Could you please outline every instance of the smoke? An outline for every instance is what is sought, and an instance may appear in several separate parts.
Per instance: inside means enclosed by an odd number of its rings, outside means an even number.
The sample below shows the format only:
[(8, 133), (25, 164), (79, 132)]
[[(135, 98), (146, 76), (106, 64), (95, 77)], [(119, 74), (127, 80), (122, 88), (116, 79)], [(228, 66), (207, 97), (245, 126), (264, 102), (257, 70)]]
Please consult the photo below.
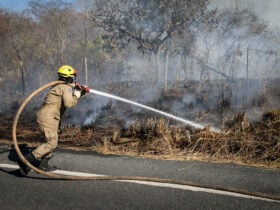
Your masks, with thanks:
[[(183, 37), (189, 41), (183, 44), (182, 37), (176, 36), (163, 48), (159, 58), (160, 70), (154, 53), (143, 53), (138, 51), (135, 45), (131, 45), (123, 54), (116, 58), (99, 57), (88, 64), (89, 74), (89, 87), (112, 94), (171, 113), (177, 116), (188, 118), (193, 112), (217, 112), (221, 102), (229, 100), (234, 111), (245, 109), (250, 110), (250, 115), (254, 116), (252, 106), (259, 108), (264, 104), (268, 107), (274, 107), (278, 104), (265, 104), (264, 94), (268, 86), (272, 86), (270, 78), (279, 78), (279, 40), (275, 38), (277, 34), (269, 31), (258, 24), (261, 20), (257, 19), (249, 12), (241, 9), (223, 8), (230, 3), (221, 5), (220, 1), (211, 0), (211, 5), (219, 6), (220, 9), (217, 14), (217, 27), (211, 30), (212, 25), (202, 25), (196, 29), (194, 25), (192, 32), (195, 40)], [(149, 115), (140, 108), (118, 102), (114, 100), (91, 94), (82, 97), (77, 106), (66, 111), (63, 121), (64, 125), (70, 124), (87, 125), (92, 124), (106, 118), (103, 123), (111, 124), (111, 118), (123, 118), (126, 124), (138, 117)], [(25, 82), (29, 84), (27, 94), (51, 79), (40, 75), (47, 71), (33, 71), (37, 74), (28, 74)], [(271, 10), (272, 3), (279, 5), (276, 1), (270, 0), (254, 5), (255, 11), (261, 11), (260, 7), (264, 8), (263, 16), (273, 19), (276, 15), (270, 17), (267, 11)], [(42, 101), (42, 97), (33, 104), (36, 108)], [(10, 105), (4, 108), (2, 103), (1, 110), (6, 110)], [(1, 90), (1, 97), (6, 94)], [(14, 86), (10, 89), (21, 89)], [(0, 85), (6, 82), (1, 80)], [(149, 112), (150, 117), (155, 115)]]
[(92, 124), (95, 120), (97, 116), (97, 111), (95, 108), (85, 119), (84, 121), (84, 125), (88, 125)]
[(186, 94), (182, 97), (184, 98), (182, 99), (185, 104), (189, 106), (193, 106), (195, 104), (196, 98), (195, 100), (195, 95), (193, 94)]
[(248, 8), (252, 10), (258, 17), (262, 19), (272, 28), (279, 27), (280, 19), (279, 13), (280, 5), (278, 0), (265, 0), (267, 1), (259, 0), (250, 1), (236, 0), (223, 0), (222, 4), (220, 0), (211, 0), (209, 5), (209, 9), (212, 9), (217, 7), (219, 9), (229, 8), (234, 9), (241, 9)]

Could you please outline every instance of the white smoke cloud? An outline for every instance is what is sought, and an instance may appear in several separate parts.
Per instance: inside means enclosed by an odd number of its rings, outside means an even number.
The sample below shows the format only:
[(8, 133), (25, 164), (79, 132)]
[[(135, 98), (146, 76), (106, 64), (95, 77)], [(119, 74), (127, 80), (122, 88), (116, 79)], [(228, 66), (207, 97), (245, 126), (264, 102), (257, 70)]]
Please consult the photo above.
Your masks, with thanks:
[(225, 8), (240, 8), (238, 9), (246, 8), (250, 7), (256, 14), (258, 16), (266, 22), (271, 27), (280, 27), (280, 16), (279, 12), (280, 8), (280, 1), (278, 0), (253, 0), (249, 1), (239, 0), (222, 0), (224, 1), (218, 0), (211, 0), (210, 2), (209, 9), (214, 8), (216, 7), (220, 9)]

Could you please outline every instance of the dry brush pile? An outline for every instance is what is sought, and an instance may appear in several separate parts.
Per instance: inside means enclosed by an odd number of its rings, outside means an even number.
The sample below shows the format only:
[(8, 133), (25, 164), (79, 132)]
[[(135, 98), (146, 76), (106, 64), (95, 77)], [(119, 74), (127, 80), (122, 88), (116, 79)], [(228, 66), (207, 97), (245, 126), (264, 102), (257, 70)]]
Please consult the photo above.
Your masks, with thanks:
[[(119, 127), (114, 126), (105, 128), (92, 125), (83, 127), (77, 126), (72, 126), (66, 127), (60, 135), (59, 147), (72, 147), (96, 151), (105, 154), (121, 154), (128, 155), (147, 156), (155, 158), (182, 159), (198, 159), (215, 161), (238, 162), (252, 164), (265, 165), (271, 167), (280, 168), (280, 111), (271, 111), (264, 114), (262, 120), (255, 122), (249, 122), (245, 112), (234, 115), (230, 118), (224, 120), (221, 133), (211, 132), (207, 127), (203, 130), (196, 130), (186, 126), (180, 126), (172, 122), (162, 119), (150, 119), (134, 122), (124, 129), (119, 121)], [(20, 143), (24, 142), (35, 144), (44, 141), (41, 134), (26, 123), (18, 126), (18, 139)], [(1, 135), (1, 141), (10, 142), (11, 136), (11, 123), (2, 124)]]
[(207, 127), (203, 130), (195, 130), (185, 126), (179, 126), (163, 119), (150, 119), (132, 123), (127, 129), (123, 129), (109, 128), (105, 129), (92, 126), (80, 127), (70, 127), (66, 128), (64, 134), (61, 136), (62, 142), (71, 142), (77, 145), (84, 146), (101, 153), (108, 154), (119, 154), (149, 156), (160, 158), (193, 159), (191, 158), (224, 161), (236, 161), (251, 164), (260, 164), (272, 167), (280, 168), (280, 111), (272, 111), (264, 114), (262, 120), (257, 122), (249, 122), (246, 113), (240, 113), (233, 116), (229, 119), (225, 119), (223, 124), (221, 133), (211, 132)]

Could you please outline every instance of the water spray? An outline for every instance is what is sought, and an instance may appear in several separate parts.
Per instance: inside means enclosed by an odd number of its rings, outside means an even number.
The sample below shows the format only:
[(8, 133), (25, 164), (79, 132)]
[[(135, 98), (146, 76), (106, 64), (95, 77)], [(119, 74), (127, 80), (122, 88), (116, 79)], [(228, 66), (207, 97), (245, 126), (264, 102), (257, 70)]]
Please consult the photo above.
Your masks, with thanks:
[[(203, 129), (206, 127), (202, 125), (189, 120), (184, 119), (176, 116), (159, 110), (142, 104), (129, 100), (124, 98), (107, 93), (100, 91), (92, 89), (89, 89), (89, 92), (94, 94), (110, 98), (127, 103), (143, 108), (162, 115), (177, 121), (181, 122), (190, 126), (197, 129)], [(219, 133), (220, 131), (218, 128), (210, 127), (209, 126), (210, 131)]]
[[(190, 126), (197, 129), (202, 129), (206, 128), (202, 125), (189, 120), (184, 119), (168, 113), (166, 112), (161, 111), (157, 109), (141, 104), (130, 100), (101, 91), (90, 89), (89, 87), (81, 85), (78, 83), (76, 83), (75, 86), (80, 90), (85, 93), (92, 93), (97, 95), (102, 96), (120, 101), (136, 106), (146, 109), (150, 111), (155, 112), (162, 115), (177, 121), (181, 122)], [(213, 132), (220, 133), (220, 131), (218, 128), (214, 128), (209, 126), (209, 130)]]
[[(22, 112), (26, 106), (31, 100), (34, 97), (40, 93), (47, 88), (58, 84), (65, 83), (62, 81), (54, 81), (44, 85), (36, 90), (27, 97), (23, 102), (19, 108), (14, 118), (13, 123), (13, 127), (12, 134), (14, 146), (15, 150), (21, 161), (37, 173), (54, 179), (67, 180), (123, 180), (146, 181), (163, 183), (167, 183), (183, 185), (219, 190), (228, 192), (232, 192), (256, 197), (268, 199), (275, 201), (280, 201), (279, 195), (271, 195), (263, 193), (251, 192), (243, 189), (239, 189), (219, 186), (214, 186), (196, 183), (188, 181), (177, 180), (161, 178), (146, 177), (134, 176), (83, 176), (65, 175), (61, 175), (41, 170), (32, 165), (23, 155), (19, 147), (17, 139), (17, 127), (19, 118)], [(95, 90), (90, 90), (90, 92), (95, 94), (107, 96), (108, 97), (117, 99), (122, 101), (131, 103), (132, 101), (115, 96)], [(157, 112), (161, 113), (161, 111), (136, 103), (135, 105)], [(180, 117), (178, 120), (186, 123), (193, 122), (189, 121), (182, 121)], [(163, 115), (173, 118), (173, 115), (166, 114)], [(202, 125), (194, 124), (200, 127)]]

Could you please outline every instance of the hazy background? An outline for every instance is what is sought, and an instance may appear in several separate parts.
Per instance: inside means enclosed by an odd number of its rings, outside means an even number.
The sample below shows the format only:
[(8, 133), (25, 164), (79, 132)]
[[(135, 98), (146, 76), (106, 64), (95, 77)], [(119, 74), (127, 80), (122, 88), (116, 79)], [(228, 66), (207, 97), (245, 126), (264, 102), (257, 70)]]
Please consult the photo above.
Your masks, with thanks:
[(248, 4), (251, 5), (252, 10), (261, 18), (265, 20), (271, 27), (279, 27), (280, 25), (280, 12), (279, 14), (280, 8), (280, 1), (278, 0), (210, 0), (210, 3), (209, 8), (215, 8), (213, 7), (224, 8), (229, 7), (236, 8), (243, 8), (248, 6)]
[[(249, 4), (251, 5), (253, 10), (258, 16), (266, 21), (272, 27), (279, 27), (280, 25), (280, 1), (278, 0), (210, 0), (210, 3), (209, 8), (212, 8), (216, 7), (220, 8), (233, 7), (237, 7), (241, 8), (245, 6), (245, 7)], [(14, 10), (20, 11), (26, 8), (29, 1), (30, 0), (0, 0), (0, 7), (7, 8), (13, 10)], [(74, 1), (73, 0), (67, 0), (65, 1), (72, 2)]]
[[(0, 86), (6, 88), (9, 92), (1, 91), (0, 95), (6, 103), (1, 104), (1, 112), (9, 112), (12, 106), (15, 111), (21, 100), (33, 90), (57, 77), (56, 72), (58, 66), (66, 63), (73, 66), (79, 70), (79, 81), (85, 84), (84, 56), (87, 55), (88, 69), (88, 85), (92, 88), (110, 93), (136, 101), (176, 115), (184, 118), (205, 121), (198, 115), (205, 112), (224, 114), (223, 108), (230, 108), (234, 111), (247, 111), (253, 119), (256, 115), (255, 108), (262, 111), (279, 107), (280, 95), (277, 90), (275, 78), (279, 77), (280, 68), (279, 13), (280, 1), (272, 0), (263, 1), (259, 0), (251, 1), (210, 0), (209, 10), (217, 7), (218, 11), (211, 16), (188, 25), (188, 29), (167, 40), (162, 46), (162, 50), (157, 52), (142, 52), (134, 38), (129, 44), (115, 36), (113, 41), (123, 42), (126, 48), (117, 50), (116, 42), (110, 42), (108, 33), (92, 24), (93, 18), (89, 16), (85, 25), (84, 19), (87, 9), (92, 9), (92, 14), (96, 14), (95, 8), (82, 7), (83, 0), (79, 0), (74, 6), (69, 15), (64, 15), (60, 10), (56, 16), (49, 13), (39, 13), (37, 31), (33, 34), (38, 44), (32, 44), (34, 40), (25, 35), (30, 31), (30, 26), (24, 28), (22, 23), (14, 21), (14, 33), (5, 37), (10, 43), (3, 42), (10, 51), (1, 50), (2, 65), (0, 69)], [(68, 123), (80, 124), (84, 122), (90, 123), (107, 110), (106, 117), (115, 115), (129, 118), (130, 114), (143, 114), (142, 110), (100, 97), (90, 95), (81, 100), (79, 105), (66, 114)], [(136, 25), (136, 31), (144, 25), (144, 35), (152, 39), (161, 33), (164, 38), (164, 32), (149, 31), (150, 26), (160, 24), (161, 20), (168, 17), (165, 12), (163, 17), (149, 18), (146, 23), (136, 20), (130, 25)], [(20, 13), (26, 8), (29, 1), (18, 1), (0, 0), (0, 7)], [(25, 65), (24, 78), (20, 75), (20, 62), (16, 52), (22, 53)], [(66, 31), (62, 40), (53, 33), (56, 29), (56, 23), (61, 23), (62, 31)], [(86, 24), (90, 26), (87, 30), (88, 48), (86, 54), (84, 49)], [(126, 10), (130, 1), (120, 1), (124, 4), (121, 9)], [(41, 100), (37, 100), (36, 108), (31, 107), (32, 113), (41, 104)], [(64, 24), (62, 17), (70, 17)], [(26, 84), (26, 91), (22, 91), (22, 84)], [(16, 50), (10, 47), (17, 43)], [(269, 25), (267, 29), (262, 20)], [(133, 14), (129, 20), (138, 15)], [(33, 11), (35, 15), (38, 8)], [(24, 20), (19, 17), (17, 21)], [(25, 79), (25, 83), (20, 80)], [(15, 104), (14, 108), (11, 103)]]

